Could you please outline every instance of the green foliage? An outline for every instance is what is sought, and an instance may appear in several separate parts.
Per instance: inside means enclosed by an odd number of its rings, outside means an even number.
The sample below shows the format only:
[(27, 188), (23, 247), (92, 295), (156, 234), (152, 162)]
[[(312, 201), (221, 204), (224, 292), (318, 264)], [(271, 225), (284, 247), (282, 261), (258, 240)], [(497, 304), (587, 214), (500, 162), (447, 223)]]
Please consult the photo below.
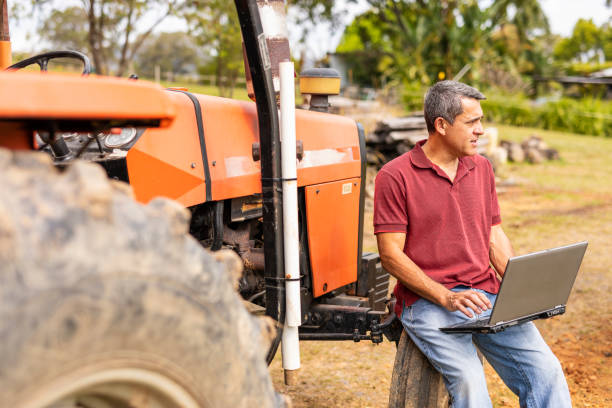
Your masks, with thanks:
[(377, 24), (377, 19), (375, 14), (371, 12), (367, 12), (357, 17), (351, 25), (347, 27), (341, 41), (337, 47), (336, 51), (340, 53), (348, 52), (361, 51), (367, 48), (371, 48), (375, 47), (384, 46), (383, 33), (382, 29)]
[(107, 75), (112, 74), (123, 77), (136, 54), (145, 41), (157, 26), (170, 15), (180, 15), (183, 10), (192, 5), (193, 1), (189, 0), (84, 0), (71, 5), (59, 0), (28, 0), (23, 2), (20, 7), (10, 9), (15, 13), (11, 16), (16, 22), (21, 17), (32, 15), (35, 9), (40, 16), (37, 30), (43, 39), (51, 42), (54, 47), (77, 49), (83, 51), (91, 57), (96, 72)]
[(184, 74), (196, 70), (199, 60), (197, 49), (192, 37), (183, 32), (175, 32), (171, 33), (161, 33), (149, 39), (145, 44), (135, 59), (136, 65), (136, 72), (139, 76), (143, 76), (153, 78), (155, 74), (155, 66), (159, 66), (161, 73), (169, 72), (175, 74)]
[[(313, 23), (320, 22), (329, 22), (336, 25), (339, 21), (340, 15), (345, 11), (340, 8), (334, 7), (336, 2), (333, 0), (286, 0), (285, 3), (291, 8), (302, 14), (303, 18)], [(345, 0), (346, 3), (354, 3), (359, 0)]]
[(84, 9), (81, 7), (72, 6), (63, 10), (53, 9), (49, 17), (45, 19), (39, 31), (39, 36), (46, 38), (50, 42), (53, 49), (66, 49), (79, 51), (84, 53), (88, 53), (88, 38), (87, 15)]
[(385, 55), (385, 43), (383, 39), (383, 31), (378, 27), (376, 16), (372, 13), (366, 13), (357, 17), (353, 23), (347, 28), (335, 53), (343, 55), (346, 62), (350, 68), (349, 74), (351, 82), (357, 83), (369, 86), (378, 86), (380, 78), (384, 76), (385, 69), (388, 58)]
[[(187, 65), (198, 69), (203, 65), (216, 75), (220, 93), (231, 95), (238, 76), (244, 75), (240, 29), (233, 1), (223, 0), (82, 0), (81, 5), (69, 6), (59, 0), (30, 0), (12, 9), (16, 21), (36, 10), (39, 15), (41, 24), (37, 29), (41, 37), (50, 42), (55, 49), (74, 49), (82, 51), (90, 57), (97, 72), (103, 74), (125, 75), (131, 64), (136, 63), (139, 74), (152, 77), (155, 65), (159, 65), (163, 72), (182, 73)], [(161, 34), (149, 41), (154, 29), (170, 15), (185, 22), (184, 26), (189, 29), (188, 33)], [(198, 53), (192, 43), (197, 41), (198, 48), (208, 53), (208, 58)]]
[(499, 23), (502, 29), (506, 24), (515, 27), (517, 36), (520, 44), (530, 46), (533, 40), (536, 36), (535, 32), (542, 29), (545, 33), (549, 33), (549, 27), (548, 20), (540, 5), (538, 0), (498, 0), (493, 2), (486, 12), (491, 18), (493, 22)]
[(355, 58), (348, 63), (356, 71), (366, 64), (371, 72), (378, 72), (387, 80), (399, 80), (405, 82), (419, 82), (426, 85), (441, 79), (453, 77), (464, 68), (468, 69), (465, 79), (478, 82), (490, 69), (491, 65), (500, 66), (507, 70), (522, 73), (540, 73), (548, 62), (542, 55), (547, 49), (546, 45), (537, 41), (537, 34), (548, 33), (548, 23), (537, 0), (495, 0), (486, 8), (485, 3), (474, 0), (428, 1), (393, 0), (369, 0), (371, 10), (357, 18), (346, 30), (337, 52), (354, 54)]
[(593, 73), (604, 70), (608, 68), (612, 68), (612, 60), (602, 63), (574, 63), (567, 66), (565, 71), (567, 75), (587, 76)]
[[(219, 88), (215, 86), (209, 85), (196, 84), (187, 82), (168, 82), (162, 81), (161, 85), (165, 87), (172, 87), (187, 88), (189, 92), (197, 94), (209, 95), (214, 96), (224, 96), (219, 93)], [(251, 101), (244, 86), (238, 87), (233, 90), (231, 99), (234, 99), (246, 101)]]
[(190, 32), (200, 46), (207, 47), (210, 51), (211, 62), (206, 66), (201, 67), (200, 72), (214, 72), (220, 95), (231, 97), (238, 77), (244, 75), (244, 67), (240, 27), (233, 2), (225, 0), (209, 0), (191, 8), (184, 16), (187, 22)]
[(605, 57), (604, 52), (604, 44), (610, 28), (603, 26), (600, 28), (595, 25), (592, 20), (579, 19), (575, 25), (571, 37), (563, 39), (556, 44), (554, 51), (554, 56), (559, 60), (568, 61), (591, 62), (598, 62)]
[(494, 96), (481, 102), (487, 120), (499, 123), (517, 126), (530, 127), (553, 130), (558, 130), (581, 134), (599, 136), (612, 137), (612, 103), (599, 100), (586, 98), (578, 100), (570, 99), (562, 99), (558, 101), (550, 101), (539, 105), (520, 97)]
[(427, 88), (416, 82), (408, 82), (404, 84), (402, 92), (402, 98), (404, 105), (405, 110), (408, 112), (412, 112), (423, 111), (424, 100), (424, 96), (427, 90)]

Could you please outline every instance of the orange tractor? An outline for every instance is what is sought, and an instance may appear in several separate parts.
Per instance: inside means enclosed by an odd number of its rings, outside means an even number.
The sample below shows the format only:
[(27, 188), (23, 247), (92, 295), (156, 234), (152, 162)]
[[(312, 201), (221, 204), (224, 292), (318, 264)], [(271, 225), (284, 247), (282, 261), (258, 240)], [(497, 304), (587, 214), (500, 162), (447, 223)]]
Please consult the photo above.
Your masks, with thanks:
[[(293, 111), (296, 140), (292, 144), (296, 174), (288, 177), (281, 163), (281, 136), (279, 118), (279, 67), (289, 58), (287, 38), (262, 30), (285, 11), (283, 0), (261, 2), (236, 0), (243, 36), (247, 77), (255, 103), (194, 94), (182, 89), (167, 89), (134, 79), (91, 76), (87, 57), (77, 52), (51, 52), (11, 65), (6, 2), (2, 1), (0, 67), (7, 69), (0, 74), (0, 146), (11, 150), (0, 150), (0, 261), (3, 265), (0, 280), (0, 341), (0, 406), (22, 407), (281, 406), (284, 400), (274, 393), (261, 354), (272, 360), (282, 339), (287, 381), (291, 382), (300, 360), (285, 355), (285, 334), (293, 330), (300, 340), (372, 340), (400, 340), (401, 326), (387, 306), (389, 276), (381, 267), (377, 253), (362, 253), (366, 163), (364, 130), (354, 120), (327, 113), (327, 95), (339, 91), (339, 76), (326, 70), (312, 70), (302, 75), (302, 94), (311, 94), (311, 109)], [(297, 265), (293, 271), (285, 269), (287, 246), (283, 235), (292, 220), (283, 219), (283, 197), (292, 181), (295, 188)], [(58, 57), (78, 58), (83, 62), (84, 76), (19, 71), (27, 65), (38, 64), (44, 72), (49, 60)], [(253, 314), (265, 314), (281, 324), (274, 326), (267, 342), (259, 333), (270, 326), (253, 320), (242, 306), (245, 301)], [(406, 361), (397, 363), (393, 381), (405, 383)], [(17, 152), (34, 149), (49, 153), (53, 166), (44, 157)], [(397, 393), (395, 406), (405, 406), (406, 386)], [(201, 247), (216, 251), (230, 248), (243, 261), (225, 251), (216, 252), (215, 259)], [(134, 197), (146, 207), (132, 202), (122, 182), (129, 183)], [(422, 367), (412, 368), (412, 374), (423, 378)], [(285, 298), (291, 284), (298, 297)], [(288, 309), (298, 314), (289, 325)], [(244, 301), (237, 300), (232, 282)]]

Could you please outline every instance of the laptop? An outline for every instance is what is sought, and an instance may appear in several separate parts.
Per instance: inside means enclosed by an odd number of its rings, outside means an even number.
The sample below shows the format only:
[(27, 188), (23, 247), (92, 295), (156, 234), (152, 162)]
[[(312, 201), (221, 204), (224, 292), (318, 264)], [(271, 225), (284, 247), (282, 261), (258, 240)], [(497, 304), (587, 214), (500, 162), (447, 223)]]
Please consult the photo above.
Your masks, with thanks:
[(511, 258), (507, 264), (501, 286), (490, 316), (483, 317), (439, 329), (447, 333), (496, 333), (504, 330), (509, 327), (537, 319), (548, 318), (565, 313), (566, 304), (583, 258), (588, 243), (585, 241), (574, 244), (519, 256)]

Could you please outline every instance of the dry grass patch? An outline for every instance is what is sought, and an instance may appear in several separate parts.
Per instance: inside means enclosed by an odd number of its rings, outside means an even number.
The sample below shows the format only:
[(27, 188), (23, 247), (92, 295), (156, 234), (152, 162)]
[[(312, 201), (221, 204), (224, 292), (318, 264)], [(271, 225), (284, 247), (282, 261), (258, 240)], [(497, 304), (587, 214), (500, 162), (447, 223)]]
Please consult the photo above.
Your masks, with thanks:
[[(543, 335), (559, 358), (567, 376), (575, 407), (597, 407), (612, 406), (612, 295), (612, 139), (608, 139), (529, 129), (499, 126), (500, 138), (521, 141), (533, 134), (540, 135), (550, 146), (559, 150), (562, 160), (539, 165), (511, 164), (503, 171), (505, 176), (518, 182), (515, 186), (506, 187), (500, 198), (504, 228), (511, 239), (517, 255), (583, 240), (589, 240), (589, 246), (565, 315), (536, 323)], [(283, 386), (280, 354), (270, 367), (276, 389), (291, 396), (295, 407), (381, 407), (387, 406), (389, 385), (396, 345), (387, 343), (377, 346), (364, 342), (301, 342), (302, 367), (298, 386), (290, 387)], [(485, 368), (494, 407), (518, 407), (518, 402), (487, 363)], [(375, 238), (372, 233), (372, 206), (369, 202), (365, 219), (364, 251), (376, 250)]]

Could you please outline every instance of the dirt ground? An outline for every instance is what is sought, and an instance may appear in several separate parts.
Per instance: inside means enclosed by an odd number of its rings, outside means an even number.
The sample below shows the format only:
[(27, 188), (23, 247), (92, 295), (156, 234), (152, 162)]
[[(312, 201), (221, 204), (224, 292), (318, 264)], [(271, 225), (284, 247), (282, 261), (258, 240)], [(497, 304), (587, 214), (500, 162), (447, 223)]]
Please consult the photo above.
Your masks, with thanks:
[[(536, 322), (544, 337), (561, 362), (567, 378), (575, 407), (612, 407), (612, 297), (611, 293), (612, 275), (612, 170), (612, 139), (599, 138), (500, 126), (500, 138), (520, 141), (535, 132), (559, 151), (563, 160), (536, 165), (509, 164), (499, 172), (503, 180), (498, 186), (504, 229), (512, 241), (516, 253), (521, 254), (587, 239), (589, 246), (564, 316)], [(294, 407), (386, 407), (396, 345), (386, 342), (378, 346), (367, 342), (301, 342), (301, 367), (298, 385), (289, 388), (283, 384), (280, 351), (270, 368), (275, 386), (281, 392), (292, 397)], [(485, 364), (490, 393), (495, 407), (518, 407), (518, 400), (505, 386), (490, 366)], [(375, 239), (372, 233), (372, 207), (370, 202), (366, 204), (364, 251), (376, 251)], [(371, 168), (369, 176), (371, 182), (376, 171)]]

